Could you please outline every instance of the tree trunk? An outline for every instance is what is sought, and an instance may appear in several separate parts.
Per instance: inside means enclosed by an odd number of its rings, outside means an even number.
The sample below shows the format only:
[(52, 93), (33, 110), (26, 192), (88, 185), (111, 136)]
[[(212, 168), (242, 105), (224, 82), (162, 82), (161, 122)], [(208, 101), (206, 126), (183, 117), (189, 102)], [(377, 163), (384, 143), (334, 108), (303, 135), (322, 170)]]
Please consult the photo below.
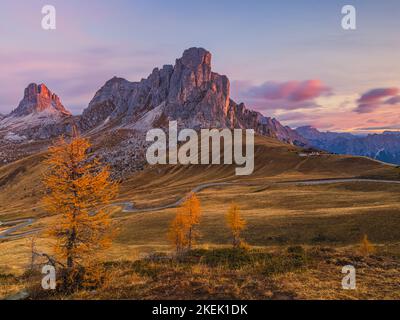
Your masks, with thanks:
[(76, 231), (75, 226), (72, 230), (71, 235), (68, 241), (67, 250), (68, 251), (67, 256), (67, 268), (69, 268), (69, 269), (74, 267), (74, 259), (73, 255), (72, 250), (75, 244), (76, 238)]
[(188, 246), (189, 252), (192, 248), (192, 227), (189, 228), (189, 233), (188, 237), (189, 239)]

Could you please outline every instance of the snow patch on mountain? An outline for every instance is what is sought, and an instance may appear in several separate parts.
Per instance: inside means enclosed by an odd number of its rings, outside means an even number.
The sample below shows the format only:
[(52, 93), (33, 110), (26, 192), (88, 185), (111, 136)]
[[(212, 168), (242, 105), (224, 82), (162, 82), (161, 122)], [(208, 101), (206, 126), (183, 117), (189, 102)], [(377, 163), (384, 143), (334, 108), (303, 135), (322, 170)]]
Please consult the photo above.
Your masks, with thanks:
[(18, 143), (23, 142), (27, 140), (27, 137), (25, 136), (21, 136), (12, 132), (9, 132), (5, 135), (4, 140), (11, 142), (13, 142)]

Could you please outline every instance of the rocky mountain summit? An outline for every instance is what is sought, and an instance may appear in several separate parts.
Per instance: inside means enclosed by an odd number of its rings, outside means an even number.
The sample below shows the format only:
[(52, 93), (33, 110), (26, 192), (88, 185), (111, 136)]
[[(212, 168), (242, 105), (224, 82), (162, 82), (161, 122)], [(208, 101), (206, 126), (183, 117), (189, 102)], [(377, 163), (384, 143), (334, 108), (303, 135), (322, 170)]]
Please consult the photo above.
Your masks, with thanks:
[(45, 112), (49, 114), (53, 114), (59, 116), (70, 116), (71, 114), (62, 104), (59, 97), (53, 93), (43, 84), (38, 85), (32, 82), (24, 91), (24, 96), (22, 100), (19, 104), (17, 108), (11, 112), (10, 117), (22, 117), (34, 114)]
[[(201, 48), (190, 48), (184, 52), (182, 57), (176, 60), (174, 65), (164, 65), (161, 69), (155, 68), (147, 78), (137, 82), (131, 82), (122, 78), (115, 77), (106, 82), (97, 92), (81, 116), (74, 116), (63, 106), (59, 97), (53, 93), (43, 84), (31, 84), (25, 89), (23, 98), (16, 109), (0, 120), (0, 139), (4, 145), (9, 144), (18, 145), (17, 149), (24, 155), (27, 149), (32, 153), (31, 143), (39, 143), (44, 148), (57, 136), (70, 133), (73, 125), (77, 126), (83, 134), (91, 137), (95, 144), (96, 152), (123, 176), (125, 171), (133, 171), (143, 167), (145, 145), (145, 133), (151, 128), (166, 128), (169, 121), (176, 120), (180, 128), (230, 128), (253, 129), (259, 134), (269, 136), (291, 144), (306, 145), (308, 141), (295, 131), (282, 125), (278, 121), (246, 108), (243, 103), (237, 103), (230, 98), (230, 83), (228, 78), (212, 71), (212, 54)], [(14, 157), (6, 160), (6, 162), (12, 161)]]
[(16, 109), (0, 120), (0, 138), (10, 141), (17, 142), (21, 142), (28, 139), (48, 139), (57, 136), (66, 132), (68, 119), (72, 118), (71, 113), (63, 106), (58, 96), (50, 91), (43, 83), (39, 85), (32, 83), (25, 89), (23, 98)]
[(50, 91), (43, 83), (39, 85), (32, 83), (25, 89), (23, 98), (16, 109), (0, 120), (0, 133), (4, 137), (11, 133), (14, 140), (29, 139), (47, 139), (55, 137), (68, 131), (74, 121), (83, 133), (100, 132), (104, 130), (115, 130), (126, 129), (143, 132), (155, 127), (164, 127), (172, 120), (177, 120), (180, 127), (197, 129), (204, 128), (231, 128), (254, 129), (257, 133), (270, 136), (289, 143), (302, 145), (306, 144), (306, 140), (300, 135), (288, 127), (283, 126), (275, 119), (265, 117), (261, 113), (247, 109), (243, 103), (238, 104), (230, 98), (230, 83), (228, 78), (212, 71), (211, 62), (212, 58), (211, 53), (201, 48), (190, 48), (184, 52), (181, 58), (176, 60), (175, 65), (165, 65), (161, 69), (155, 68), (149, 77), (138, 82), (131, 82), (122, 78), (115, 77), (106, 82), (104, 86), (97, 92), (81, 116), (75, 117), (63, 106), (58, 96)]
[(138, 82), (130, 82), (122, 78), (115, 77), (106, 82), (104, 86), (97, 92), (80, 119), (80, 126), (84, 131), (102, 128), (112, 127), (127, 128), (144, 131), (154, 127), (163, 127), (171, 120), (177, 120), (180, 127), (197, 129), (204, 128), (240, 128), (254, 129), (257, 133), (274, 137), (285, 142), (302, 145), (306, 144), (306, 140), (290, 128), (282, 126), (277, 120), (265, 117), (258, 112), (247, 109), (243, 103), (239, 104), (230, 99), (230, 80), (225, 76), (212, 72), (211, 62), (212, 58), (211, 53), (201, 48), (190, 48), (184, 52), (182, 57), (176, 60), (175, 65), (166, 65), (159, 69), (155, 68), (149, 77)]
[[(107, 146), (98, 152), (119, 174), (122, 179), (124, 172), (138, 170), (144, 166), (144, 152), (146, 148), (145, 135), (148, 130), (154, 128), (168, 128), (168, 122), (176, 120), (180, 128), (190, 128), (194, 129), (209, 128), (229, 128), (254, 129), (258, 134), (270, 136), (291, 144), (306, 145), (307, 141), (293, 130), (288, 127), (283, 126), (275, 119), (264, 117), (261, 113), (247, 109), (243, 103), (238, 104), (230, 98), (230, 83), (227, 77), (213, 72), (211, 64), (212, 58), (211, 53), (201, 48), (190, 48), (184, 52), (182, 57), (176, 60), (175, 65), (164, 65), (161, 69), (155, 68), (147, 78), (137, 82), (131, 82), (122, 78), (115, 77), (106, 82), (102, 88), (98, 90), (78, 121), (80, 129), (90, 135), (98, 137), (98, 145)], [(108, 131), (107, 136), (101, 133)]]
[(9, 162), (46, 148), (54, 137), (70, 133), (75, 124), (83, 134), (91, 137), (95, 144), (96, 152), (123, 176), (126, 171), (140, 170), (144, 166), (145, 134), (151, 128), (166, 128), (169, 121), (177, 121), (180, 128), (230, 128), (253, 129), (259, 134), (272, 137), (284, 142), (301, 146), (310, 146), (336, 153), (366, 156), (382, 161), (400, 164), (400, 134), (389, 132), (378, 135), (358, 136), (347, 133), (321, 132), (311, 127), (302, 127), (295, 130), (281, 124), (278, 120), (267, 117), (256, 111), (250, 110), (242, 103), (237, 103), (230, 98), (230, 83), (228, 78), (212, 71), (212, 54), (206, 50), (201, 48), (190, 48), (183, 53), (182, 57), (176, 60), (174, 65), (165, 65), (160, 69), (156, 67), (148, 77), (137, 82), (131, 82), (125, 79), (116, 77), (109, 80), (98, 90), (81, 116), (73, 116), (63, 105), (59, 97), (53, 93), (43, 84), (32, 83), (25, 89), (23, 98), (16, 109), (6, 116), (0, 114), (0, 164)]

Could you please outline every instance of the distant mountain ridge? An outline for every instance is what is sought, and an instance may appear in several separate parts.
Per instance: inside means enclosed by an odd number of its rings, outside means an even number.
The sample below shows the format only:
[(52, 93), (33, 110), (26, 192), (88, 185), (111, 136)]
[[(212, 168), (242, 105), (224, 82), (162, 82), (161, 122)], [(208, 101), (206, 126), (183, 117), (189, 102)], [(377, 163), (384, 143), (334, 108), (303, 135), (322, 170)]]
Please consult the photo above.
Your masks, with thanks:
[(296, 131), (306, 139), (314, 147), (331, 152), (339, 154), (344, 154), (360, 156), (366, 156), (381, 161), (394, 164), (400, 164), (400, 132), (385, 132), (381, 134), (370, 134), (366, 136), (358, 136), (348, 133), (325, 132), (321, 132), (310, 126), (296, 128)]

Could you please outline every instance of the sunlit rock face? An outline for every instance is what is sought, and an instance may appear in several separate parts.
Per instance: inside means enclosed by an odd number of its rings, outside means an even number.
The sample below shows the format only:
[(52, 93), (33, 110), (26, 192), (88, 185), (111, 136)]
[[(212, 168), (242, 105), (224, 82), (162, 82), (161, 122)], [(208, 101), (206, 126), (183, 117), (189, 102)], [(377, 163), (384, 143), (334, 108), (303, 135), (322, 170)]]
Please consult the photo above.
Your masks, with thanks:
[(10, 115), (16, 117), (22, 117), (34, 113), (38, 113), (46, 111), (50, 114), (53, 114), (63, 116), (67, 116), (72, 115), (65, 108), (62, 104), (59, 97), (53, 93), (43, 84), (38, 85), (33, 83), (26, 88), (24, 92), (24, 96), (22, 100), (17, 107)]
[(71, 114), (62, 104), (59, 97), (53, 93), (43, 84), (38, 85), (32, 82), (25, 90), (23, 98), (16, 109), (6, 116), (0, 119), (0, 137), (10, 141), (20, 142), (25, 140), (36, 139), (47, 139), (61, 135), (71, 130), (72, 126), (69, 120), (73, 119)]

